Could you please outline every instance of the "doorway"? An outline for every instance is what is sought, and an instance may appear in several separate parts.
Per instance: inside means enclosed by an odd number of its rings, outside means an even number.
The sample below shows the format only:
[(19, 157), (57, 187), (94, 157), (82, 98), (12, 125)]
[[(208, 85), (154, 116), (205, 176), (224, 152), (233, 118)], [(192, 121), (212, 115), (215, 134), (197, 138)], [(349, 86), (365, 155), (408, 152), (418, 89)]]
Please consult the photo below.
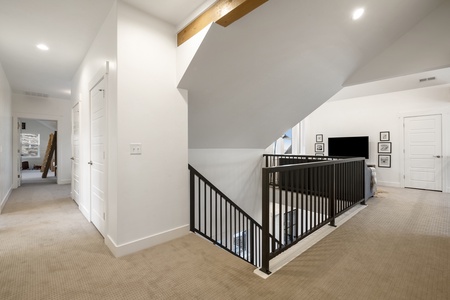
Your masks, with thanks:
[(438, 191), (442, 191), (442, 115), (437, 114), (435, 115), (417, 116), (404, 118), (405, 163), (405, 187)]
[[(19, 181), (20, 185), (24, 184), (47, 183), (57, 183), (57, 154), (56, 148), (53, 154), (50, 154), (48, 150), (49, 142), (57, 131), (58, 124), (56, 120), (31, 119), (25, 118), (18, 118), (19, 124), (18, 123), (19, 134), (19, 152), (18, 169), (20, 173)], [(48, 160), (49, 163), (47, 172), (45, 172), (45, 166)]]

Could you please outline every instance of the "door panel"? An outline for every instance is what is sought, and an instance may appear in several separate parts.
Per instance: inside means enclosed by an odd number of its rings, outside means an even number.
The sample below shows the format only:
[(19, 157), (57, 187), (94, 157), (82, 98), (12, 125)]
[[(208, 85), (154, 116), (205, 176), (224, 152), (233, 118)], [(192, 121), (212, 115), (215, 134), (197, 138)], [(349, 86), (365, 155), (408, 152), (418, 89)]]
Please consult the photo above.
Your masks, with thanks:
[(79, 118), (80, 114), (79, 107), (78, 102), (72, 109), (72, 159), (71, 157), (72, 163), (72, 182), (71, 191), (72, 199), (79, 205), (79, 198), (80, 176), (80, 166), (79, 168), (80, 159), (79, 155), (80, 151), (80, 141), (79, 137), (80, 129), (80, 123)]
[(417, 188), (424, 189), (442, 191), (442, 140), (442, 120), (441, 115), (431, 115), (429, 116), (409, 117), (404, 119), (405, 147), (405, 187)]
[(106, 204), (106, 176), (105, 172), (106, 164), (105, 144), (106, 140), (106, 117), (105, 108), (106, 104), (105, 97), (105, 89), (104, 78), (90, 91), (90, 161), (90, 172), (91, 184), (90, 188), (91, 208), (91, 220), (103, 236), (105, 234)]

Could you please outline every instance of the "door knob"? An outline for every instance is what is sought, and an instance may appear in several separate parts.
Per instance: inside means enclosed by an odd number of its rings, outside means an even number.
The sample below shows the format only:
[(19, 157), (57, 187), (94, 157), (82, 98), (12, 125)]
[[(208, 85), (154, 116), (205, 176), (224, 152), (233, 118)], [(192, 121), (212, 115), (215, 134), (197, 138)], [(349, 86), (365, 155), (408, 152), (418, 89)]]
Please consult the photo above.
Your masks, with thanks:
[(93, 165), (93, 162), (91, 161), (88, 162), (89, 165)]
[(442, 158), (441, 157), (440, 155), (436, 155), (432, 157), (438, 158)]
[(74, 157), (69, 158), (72, 160), (74, 160)]

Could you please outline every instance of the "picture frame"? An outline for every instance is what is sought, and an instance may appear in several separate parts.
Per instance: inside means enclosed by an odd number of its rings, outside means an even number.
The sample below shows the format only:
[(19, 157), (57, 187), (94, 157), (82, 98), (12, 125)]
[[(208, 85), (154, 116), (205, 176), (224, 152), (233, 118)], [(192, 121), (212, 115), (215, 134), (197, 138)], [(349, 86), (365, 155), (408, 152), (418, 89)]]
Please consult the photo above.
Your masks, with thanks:
[(325, 149), (324, 143), (315, 143), (315, 152), (323, 153)]
[(323, 142), (323, 134), (317, 134), (316, 137), (316, 142), (320, 142), (319, 143)]
[(378, 155), (378, 167), (385, 168), (391, 168), (391, 155)]
[(381, 132), (380, 133), (380, 141), (389, 141), (390, 139), (390, 132), (388, 131), (383, 131)]
[(378, 142), (378, 153), (392, 153), (392, 149), (391, 144), (393, 143), (389, 142)]

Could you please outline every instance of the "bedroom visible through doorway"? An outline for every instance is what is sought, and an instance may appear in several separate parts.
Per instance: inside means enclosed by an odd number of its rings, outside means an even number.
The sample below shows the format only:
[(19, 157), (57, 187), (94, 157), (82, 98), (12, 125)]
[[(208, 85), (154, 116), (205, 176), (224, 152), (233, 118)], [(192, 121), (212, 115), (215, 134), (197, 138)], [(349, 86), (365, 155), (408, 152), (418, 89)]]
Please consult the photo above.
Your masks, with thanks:
[[(50, 156), (50, 151), (48, 151), (50, 137), (57, 132), (57, 121), (53, 120), (27, 119), (21, 117), (19, 120), (19, 126), (20, 172), (21, 185), (31, 183), (57, 183), (57, 162), (56, 148), (53, 152)], [(49, 166), (47, 170), (45, 170), (45, 165)], [(42, 175), (47, 171), (45, 176)]]

